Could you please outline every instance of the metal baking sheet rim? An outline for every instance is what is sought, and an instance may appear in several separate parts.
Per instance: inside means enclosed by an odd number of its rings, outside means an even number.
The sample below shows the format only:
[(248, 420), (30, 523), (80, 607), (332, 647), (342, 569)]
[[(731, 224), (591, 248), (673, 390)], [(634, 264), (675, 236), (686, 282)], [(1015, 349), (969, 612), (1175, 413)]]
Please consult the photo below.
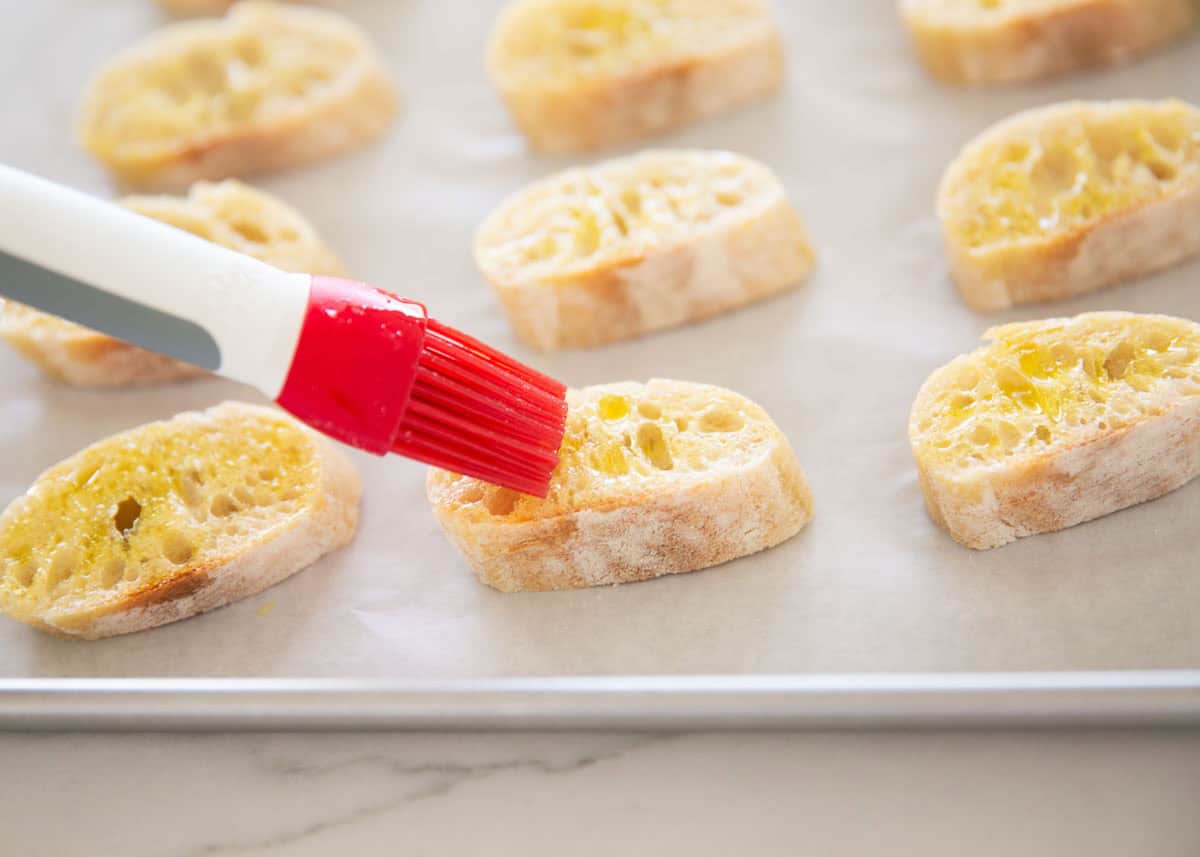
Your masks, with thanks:
[(1200, 670), (1092, 671), (1088, 672), (596, 677), (444, 681), (324, 679), (0, 679), (0, 731), (18, 731), (549, 730), (854, 729), (976, 727), (1144, 727), (1200, 725)]

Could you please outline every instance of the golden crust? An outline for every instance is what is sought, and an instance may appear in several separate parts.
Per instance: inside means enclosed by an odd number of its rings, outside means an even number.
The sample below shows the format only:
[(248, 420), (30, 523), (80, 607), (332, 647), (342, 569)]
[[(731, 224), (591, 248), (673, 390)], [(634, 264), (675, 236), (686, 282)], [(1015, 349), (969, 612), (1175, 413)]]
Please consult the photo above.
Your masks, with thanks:
[[(1003, 459), (966, 462), (939, 450), (930, 423), (936, 421), (937, 401), (965, 375), (985, 373), (977, 357), (985, 349), (960, 357), (930, 375), (917, 396), (910, 415), (909, 434), (920, 483), (931, 518), (963, 546), (981, 550), (1001, 546), (1021, 537), (1064, 529), (1164, 495), (1200, 474), (1200, 372), (1154, 387), (1134, 406), (1135, 393), (1112, 395), (1111, 403), (1096, 406), (1099, 418), (1074, 427), (1064, 420), (1055, 429), (1063, 435), (1052, 442)], [(987, 339), (1015, 330), (1046, 326), (1061, 330), (1059, 344), (1137, 325), (1162, 326), (1176, 333), (1182, 326), (1200, 343), (1200, 325), (1178, 319), (1111, 312), (1016, 324), (987, 331)]]
[[(655, 471), (625, 481), (600, 473), (582, 473), (578, 458), (564, 459), (547, 500), (515, 499), (479, 483), (436, 469), (430, 471), (427, 486), (429, 500), (442, 529), (485, 584), (502, 591), (555, 590), (624, 583), (701, 569), (769, 548), (795, 535), (812, 517), (812, 498), (804, 475), (787, 440), (762, 409), (730, 391), (677, 381), (653, 380), (644, 385), (628, 383), (597, 386), (572, 394), (573, 410), (578, 414), (584, 403), (612, 395), (663, 401), (675, 396), (732, 407), (744, 417), (753, 441), (734, 440), (726, 453), (698, 472), (679, 468)], [(581, 480), (592, 483), (583, 490), (567, 490), (568, 485)]]
[[(291, 272), (333, 275), (345, 273), (339, 261), (308, 222), (296, 211), (274, 197), (231, 179), (216, 184), (196, 183), (186, 198), (147, 196), (125, 198), (121, 203), (134, 211), (188, 231)], [(170, 382), (205, 375), (206, 371), (121, 341), (79, 325), (10, 301), (0, 311), (0, 335), (52, 378), (71, 385), (93, 387), (120, 387)]]
[[(238, 0), (157, 0), (158, 4), (169, 13), (179, 16), (216, 16), (224, 14)], [(307, 3), (314, 5), (323, 5), (329, 0), (286, 0), (286, 2)]]
[(232, 6), (235, 0), (157, 0), (160, 6), (172, 14), (183, 16), (216, 16), (224, 13)]
[(1098, 66), (1124, 62), (1168, 42), (1193, 29), (1200, 17), (1193, 0), (1026, 0), (985, 11), (976, 4), (952, 0), (901, 0), (899, 10), (914, 40), (922, 62), (934, 76), (946, 82), (971, 85), (1027, 82)]
[[(1173, 265), (1200, 252), (1200, 110), (1180, 102), (1115, 101), (1111, 102), (1070, 102), (1026, 111), (996, 124), (967, 145), (943, 177), (938, 193), (938, 215), (945, 232), (952, 276), (965, 301), (979, 311), (993, 311), (1019, 304), (1059, 300), (1113, 286)], [(1007, 145), (1023, 145), (1069, 133), (1085, 138), (1087, 131), (1117, 117), (1141, 115), (1168, 117), (1192, 137), (1191, 154), (1173, 166), (1171, 180), (1159, 182), (1160, 188), (1070, 225), (1041, 228), (1036, 235), (1022, 235), (973, 246), (963, 235), (963, 220), (980, 212), (979, 163)]]
[[(297, 166), (357, 148), (378, 137), (394, 118), (398, 97), (365, 33), (338, 14), (328, 11), (287, 7), (262, 0), (246, 0), (233, 6), (226, 18), (175, 23), (111, 60), (94, 78), (85, 96), (79, 126), (80, 142), (109, 168), (120, 183), (141, 189), (179, 190), (198, 180), (245, 176)], [(337, 46), (344, 61), (296, 83), (304, 91), (287, 95), (286, 106), (255, 107), (232, 118), (182, 120), (173, 133), (155, 132), (157, 117), (144, 114), (157, 110), (168, 116), (183, 109), (180, 104), (200, 104), (202, 117), (211, 105), (235, 102), (240, 95), (232, 69), (268, 63), (261, 45), (285, 30), (308, 39), (310, 58), (335, 53), (315, 46), (324, 43)], [(158, 91), (155, 77), (195, 56), (208, 56), (229, 46), (242, 46), (248, 57), (216, 72), (220, 80), (195, 83), (183, 71), (181, 81)], [(292, 82), (272, 79), (286, 72), (265, 65), (254, 68), (262, 88), (277, 84), (288, 92)], [(137, 111), (128, 104), (135, 83), (149, 94)]]
[[(804, 226), (776, 177), (760, 164), (730, 153), (693, 151), (652, 151), (549, 177), (506, 200), (481, 226), (474, 241), (477, 265), (495, 290), (516, 332), (526, 343), (542, 349), (592, 347), (708, 318), (801, 285), (816, 261)], [(593, 253), (564, 252), (560, 258), (526, 259), (507, 250), (542, 240), (568, 244), (580, 217), (594, 218), (587, 225), (601, 233)], [(633, 192), (644, 209), (653, 204), (686, 212), (669, 223), (640, 224), (625, 202)], [(707, 198), (721, 199), (720, 182), (727, 180), (735, 201), (726, 205)], [(558, 217), (577, 209), (584, 212), (566, 225)], [(660, 186), (665, 176), (676, 183), (674, 190)]]
[[(41, 489), (54, 492), (54, 482), (73, 476), (83, 456), (103, 447), (115, 458), (140, 455), (139, 434), (149, 429), (182, 433), (219, 431), (236, 434), (250, 423), (263, 420), (284, 421), (309, 439), (312, 483), (291, 486), (296, 496), (304, 498), (299, 508), (283, 505), (267, 519), (258, 513), (249, 528), (229, 527), (230, 518), (211, 515), (199, 526), (209, 529), (215, 542), (195, 558), (140, 585), (127, 581), (117, 591), (95, 582), (96, 569), (81, 569), (89, 581), (81, 592), (32, 607), (12, 594), (11, 588), (0, 587), (4, 612), (39, 629), (64, 636), (95, 639), (144, 630), (211, 610), (260, 592), (300, 570), (353, 538), (357, 523), (361, 481), (352, 463), (334, 444), (276, 410), (228, 401), (207, 411), (183, 413), (164, 424), (153, 424), (106, 439), (45, 471), (35, 482), (28, 494), (13, 501), (0, 518), (1, 528), (11, 516), (24, 514), (24, 505)], [(18, 547), (0, 542), (0, 555)], [(222, 484), (215, 489), (236, 492), (236, 486)], [(4, 562), (8, 574), (14, 573), (10, 562)]]
[[(529, 39), (527, 30), (560, 11), (582, 5), (576, 0), (517, 0), (504, 9), (493, 31), (488, 54), (488, 71), (523, 134), (537, 150), (562, 153), (596, 150), (662, 133), (754, 101), (777, 89), (784, 79), (785, 61), (782, 43), (766, 4), (757, 0), (717, 0), (729, 7), (730, 16), (741, 16), (735, 25), (737, 38), (721, 37), (707, 44), (708, 36), (689, 39), (686, 51), (665, 52), (658, 61), (629, 62), (596, 74), (577, 77), (569, 73), (521, 74), (514, 46)], [(607, 6), (623, 8), (640, 5), (628, 0), (608, 0)], [(560, 43), (564, 34), (548, 33), (547, 42)]]

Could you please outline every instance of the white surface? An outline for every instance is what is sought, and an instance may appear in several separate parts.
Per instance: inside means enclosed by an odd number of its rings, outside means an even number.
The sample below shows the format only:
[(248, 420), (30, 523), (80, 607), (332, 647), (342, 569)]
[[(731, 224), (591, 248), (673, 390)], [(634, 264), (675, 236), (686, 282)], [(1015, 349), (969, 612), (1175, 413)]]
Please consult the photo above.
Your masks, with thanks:
[(105, 204), (93, 197), (15, 169), (0, 169), (0, 250), (80, 282), (198, 324), (212, 336), (220, 349), (220, 374), (251, 385), (273, 399), (280, 393), (288, 374), (307, 307), (310, 275), (285, 273), (254, 258), (224, 248), (121, 207)]
[[(910, 403), (927, 372), (973, 345), (988, 324), (1044, 313), (1034, 308), (983, 319), (964, 308), (948, 280), (932, 207), (938, 176), (963, 143), (988, 124), (1018, 109), (1069, 97), (1180, 96), (1200, 102), (1200, 40), (1192, 39), (1130, 67), (1023, 89), (962, 91), (935, 86), (918, 68), (891, 0), (780, 2), (791, 59), (787, 91), (768, 102), (660, 139), (659, 145), (733, 147), (776, 168), (810, 227), (820, 258), (813, 280), (794, 294), (700, 325), (596, 351), (538, 355), (519, 348), (470, 258), (471, 230), (505, 194), (572, 161), (529, 157), (481, 71), (486, 26), (498, 2), (343, 0), (345, 10), (372, 31), (408, 97), (405, 111), (385, 142), (362, 152), (259, 182), (310, 216), (358, 277), (429, 303), (434, 314), (576, 385), (659, 375), (727, 385), (762, 403), (791, 437), (816, 493), (816, 519), (799, 537), (774, 551), (702, 573), (616, 588), (553, 594), (501, 595), (478, 585), (438, 530), (424, 502), (422, 466), (359, 456), (366, 478), (361, 531), (355, 544), (255, 599), (155, 632), (94, 644), (54, 640), (12, 623), (0, 623), (0, 676), (206, 675), (446, 677), (567, 674), (1074, 669), (1195, 667), (1200, 646), (1195, 540), (1200, 484), (1092, 524), (979, 555), (954, 546), (925, 516), (904, 431)], [(78, 98), (92, 69), (161, 20), (149, 0), (47, 0), (10, 9), (0, 54), (0, 98), (7, 105), (0, 160), (100, 194), (110, 192), (103, 173), (71, 144), (70, 131)], [(16, 495), (43, 469), (93, 440), (142, 422), (247, 393), (234, 384), (212, 381), (134, 392), (83, 392), (49, 384), (16, 356), (3, 351), (0, 364), (0, 502)], [(1155, 311), (1200, 318), (1200, 265), (1193, 263), (1162, 276), (1050, 309), (1061, 314), (1101, 308)]]
[(878, 857), (1194, 857), (1199, 854), (1200, 734), (991, 734), (946, 735), (582, 736), (142, 736), (0, 736), (2, 853), (23, 857), (114, 855), (125, 857), (327, 857), (338, 854), (455, 857), (678, 857)]

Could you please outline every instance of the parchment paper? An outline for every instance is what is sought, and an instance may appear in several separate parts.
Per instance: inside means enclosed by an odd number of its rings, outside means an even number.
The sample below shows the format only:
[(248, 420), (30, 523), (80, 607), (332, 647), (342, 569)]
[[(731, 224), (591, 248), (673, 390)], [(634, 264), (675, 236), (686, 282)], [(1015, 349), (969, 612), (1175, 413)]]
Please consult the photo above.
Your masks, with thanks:
[[(778, 171), (810, 228), (820, 267), (802, 290), (711, 322), (595, 351), (542, 355), (520, 347), (469, 257), (473, 228), (508, 192), (574, 161), (529, 155), (481, 70), (485, 36), (500, 0), (344, 0), (337, 4), (371, 30), (407, 96), (403, 115), (382, 144), (330, 162), (257, 181), (306, 213), (360, 278), (427, 302), (435, 314), (575, 385), (660, 376), (715, 383), (740, 391), (765, 406), (789, 435), (814, 487), (817, 517), (800, 536), (775, 550), (708, 571), (627, 586), (562, 593), (502, 595), (480, 585), (442, 536), (425, 503), (421, 465), (356, 455), (365, 477), (363, 514), (357, 542), (258, 597), (170, 627), (98, 643), (55, 640), (9, 620), (0, 620), (0, 676), (494, 677), (574, 674), (1175, 668), (1200, 665), (1200, 577), (1196, 553), (1200, 484), (1086, 525), (982, 554), (959, 548), (927, 520), (905, 436), (907, 412), (928, 372), (975, 344), (990, 323), (1101, 309), (1156, 311), (1200, 319), (1200, 263), (1077, 301), (983, 318), (964, 307), (949, 281), (932, 206), (937, 179), (963, 143), (987, 125), (1019, 109), (1069, 98), (1180, 96), (1200, 103), (1200, 39), (1191, 39), (1129, 67), (1023, 88), (972, 92), (935, 85), (919, 69), (891, 0), (781, 0), (778, 5), (791, 56), (787, 90), (767, 102), (654, 141), (652, 145), (730, 148), (763, 160)], [(151, 0), (46, 0), (5, 9), (0, 60), (0, 160), (106, 196), (114, 194), (105, 176), (72, 142), (72, 124), (82, 87), (100, 62), (164, 21)], [(6, 348), (0, 354), (0, 502), (16, 496), (45, 468), (92, 441), (149, 420), (233, 398), (260, 398), (233, 383), (214, 380), (129, 392), (85, 392), (47, 382)]]

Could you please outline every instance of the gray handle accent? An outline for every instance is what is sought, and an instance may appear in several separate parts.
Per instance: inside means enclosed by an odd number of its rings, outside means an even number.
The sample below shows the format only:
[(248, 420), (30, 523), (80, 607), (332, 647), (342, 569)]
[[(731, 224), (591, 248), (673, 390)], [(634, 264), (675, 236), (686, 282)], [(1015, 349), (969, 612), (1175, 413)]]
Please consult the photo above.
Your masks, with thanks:
[(221, 365), (220, 349), (211, 334), (195, 323), (93, 287), (0, 251), (0, 295), (99, 331), (124, 341), (212, 371)]

